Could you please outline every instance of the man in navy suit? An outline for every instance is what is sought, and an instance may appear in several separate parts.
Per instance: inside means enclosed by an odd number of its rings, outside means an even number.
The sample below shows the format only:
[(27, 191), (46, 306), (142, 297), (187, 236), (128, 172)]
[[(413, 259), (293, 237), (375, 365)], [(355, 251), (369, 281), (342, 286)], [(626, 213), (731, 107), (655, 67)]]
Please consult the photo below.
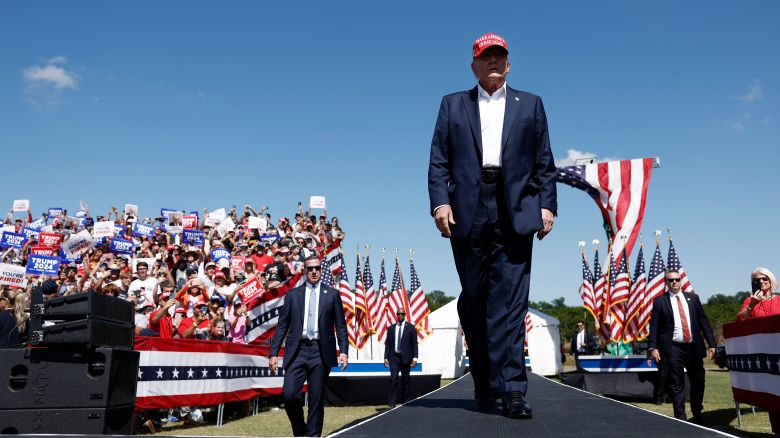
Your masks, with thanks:
[[(668, 270), (665, 275), (667, 292), (653, 301), (648, 342), (648, 350), (652, 359), (657, 363), (665, 362), (669, 375), (669, 387), (671, 391), (674, 414), (676, 418), (686, 420), (685, 403), (685, 385), (684, 372), (687, 371), (691, 386), (690, 395), (690, 405), (692, 413), (692, 422), (701, 424), (702, 405), (705, 386), (705, 373), (702, 359), (708, 354), (714, 356), (716, 343), (710, 324), (697, 295), (681, 291), (681, 274), (676, 270)], [(709, 347), (707, 352), (704, 343), (705, 339)]]
[(491, 410), (498, 397), (502, 399), (504, 415), (513, 418), (530, 418), (531, 410), (524, 398), (527, 388), (527, 378), (523, 348), (525, 336), (524, 318), (527, 311), (533, 237), (534, 232), (540, 240), (551, 231), (557, 210), (556, 171), (549, 141), (546, 116), (541, 99), (537, 96), (508, 87), (505, 80), (510, 68), (506, 40), (494, 34), (487, 34), (474, 41), (471, 68), (479, 83), (474, 89), (445, 96), (442, 100), (431, 146), (428, 180), (431, 213), (441, 234), (450, 238), (455, 262), (462, 288), (458, 303), (459, 316), (467, 340), (471, 371), (475, 386), (475, 399), (480, 410)]
[[(284, 377), (282, 397), (285, 404), (285, 409), (292, 426), (294, 436), (321, 436), (323, 423), (325, 386), (331, 368), (338, 365), (344, 369), (348, 366), (348, 351), (347, 332), (342, 303), (338, 291), (321, 283), (321, 261), (315, 254), (303, 260), (307, 281), (302, 285), (286, 293), (269, 353), (269, 366), (272, 372), (276, 374), (278, 367), (278, 354), (285, 336)], [(303, 417), (302, 389), (304, 381), (308, 382), (309, 413), (306, 422)], [(340, 353), (337, 360), (336, 354), (336, 340)]]
[[(397, 323), (390, 326), (387, 333), (387, 339), (385, 343), (385, 349), (384, 362), (385, 366), (390, 368), (389, 407), (394, 408), (397, 400), (400, 386), (401, 404), (409, 400), (410, 370), (417, 365), (418, 355), (417, 329), (413, 325), (405, 322), (405, 310), (401, 307), (397, 312)], [(399, 370), (402, 376), (399, 380)]]

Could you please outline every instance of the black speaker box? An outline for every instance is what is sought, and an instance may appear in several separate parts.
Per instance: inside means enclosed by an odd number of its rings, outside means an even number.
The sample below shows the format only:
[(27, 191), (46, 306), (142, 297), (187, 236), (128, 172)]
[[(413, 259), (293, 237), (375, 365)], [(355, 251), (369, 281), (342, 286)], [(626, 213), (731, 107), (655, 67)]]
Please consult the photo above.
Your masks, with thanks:
[(99, 408), (39, 409), (16, 409), (0, 410), (0, 434), (114, 434), (129, 435), (131, 431), (134, 405)]
[(106, 320), (113, 320), (119, 322), (134, 323), (134, 307), (131, 302), (107, 295), (94, 292), (87, 292), (50, 299), (43, 303), (43, 319), (64, 320), (79, 320), (87, 318), (98, 318)]
[(44, 326), (39, 330), (31, 324), (30, 342), (32, 345), (59, 346), (77, 346), (89, 348), (98, 347), (110, 347), (132, 349), (134, 341), (134, 331), (132, 323), (120, 322), (95, 318), (87, 318), (82, 320), (63, 322), (57, 322), (53, 325)]
[[(136, 351), (105, 348), (70, 351), (59, 349), (41, 348), (0, 350), (0, 416), (7, 410), (71, 408), (100, 408), (133, 405), (135, 401), (139, 358), (141, 354)], [(5, 423), (0, 420), (0, 431)]]

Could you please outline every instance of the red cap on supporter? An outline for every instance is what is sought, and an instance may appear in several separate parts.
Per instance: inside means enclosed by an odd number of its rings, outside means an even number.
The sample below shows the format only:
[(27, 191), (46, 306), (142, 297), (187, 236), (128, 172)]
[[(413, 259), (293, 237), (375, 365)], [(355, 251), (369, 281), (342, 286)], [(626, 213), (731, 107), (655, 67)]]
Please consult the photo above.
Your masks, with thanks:
[(200, 299), (196, 302), (195, 307), (199, 307), (202, 306), (207, 305), (207, 303), (201, 299)]
[(174, 312), (176, 314), (186, 314), (186, 310), (184, 308), (178, 307), (180, 308), (176, 308)]
[(220, 278), (224, 279), (225, 278), (225, 274), (223, 272), (219, 271), (217, 271), (214, 275), (214, 277), (215, 279)]
[(498, 46), (504, 49), (508, 53), (508, 48), (505, 39), (493, 33), (488, 33), (481, 36), (474, 41), (473, 46), (473, 58), (479, 57), (484, 51), (490, 47), (494, 46)]

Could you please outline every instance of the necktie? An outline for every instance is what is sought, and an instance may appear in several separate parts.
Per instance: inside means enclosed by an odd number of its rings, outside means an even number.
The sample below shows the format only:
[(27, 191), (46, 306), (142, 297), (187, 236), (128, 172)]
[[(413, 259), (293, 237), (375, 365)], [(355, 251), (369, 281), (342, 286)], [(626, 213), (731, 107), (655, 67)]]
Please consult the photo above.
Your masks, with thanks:
[(312, 286), (309, 293), (309, 304), (307, 320), (307, 328), (306, 332), (308, 340), (313, 340), (315, 332), (315, 315), (317, 304), (317, 293), (316, 295), (317, 287)]
[(687, 343), (691, 342), (691, 334), (689, 326), (688, 320), (685, 313), (683, 304), (679, 294), (677, 296), (678, 313), (679, 311), (682, 328), (683, 334), (683, 342)]
[(396, 337), (395, 348), (396, 352), (400, 352), (400, 342), (402, 333), (403, 325), (402, 323), (399, 323), (396, 328)]

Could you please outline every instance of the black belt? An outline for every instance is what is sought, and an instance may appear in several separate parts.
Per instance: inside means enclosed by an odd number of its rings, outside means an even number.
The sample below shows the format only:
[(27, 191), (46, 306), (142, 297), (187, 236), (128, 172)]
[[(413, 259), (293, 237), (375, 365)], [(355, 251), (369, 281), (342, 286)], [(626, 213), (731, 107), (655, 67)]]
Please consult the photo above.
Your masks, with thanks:
[(318, 340), (316, 339), (309, 340), (308, 338), (303, 338), (300, 342), (305, 345), (314, 345), (318, 343)]
[(482, 168), (481, 173), (481, 182), (491, 184), (496, 182), (500, 180), (501, 174), (501, 168), (497, 167), (485, 167), (487, 168)]

